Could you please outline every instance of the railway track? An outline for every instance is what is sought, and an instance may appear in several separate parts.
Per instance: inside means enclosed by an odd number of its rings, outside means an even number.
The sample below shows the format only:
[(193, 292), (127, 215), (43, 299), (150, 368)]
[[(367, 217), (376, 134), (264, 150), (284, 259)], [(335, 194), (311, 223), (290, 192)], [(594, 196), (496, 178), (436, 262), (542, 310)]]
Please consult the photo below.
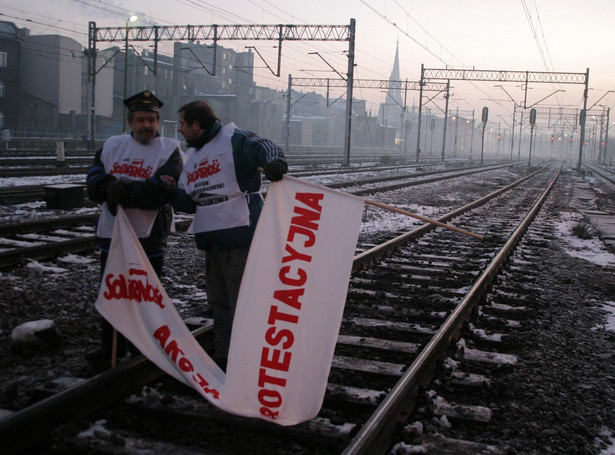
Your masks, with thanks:
[[(25, 158), (0, 159), (0, 178), (45, 176), (54, 176), (65, 175), (86, 174), (92, 165), (93, 157), (73, 157), (69, 156), (65, 160), (61, 162), (52, 157), (23, 157)], [(327, 155), (320, 154), (316, 155), (299, 155), (295, 156), (291, 155), (288, 159), (292, 161), (295, 166), (319, 167), (325, 165), (329, 165), (343, 161), (343, 157), (336, 155)], [(375, 164), (379, 161), (378, 157), (361, 155), (353, 157), (352, 163), (367, 163)]]
[[(55, 257), (59, 254), (91, 250), (95, 244), (95, 238), (93, 234), (93, 223), (95, 218), (92, 214), (81, 217), (74, 217), (58, 218), (43, 220), (21, 224), (0, 225), (0, 269), (11, 267), (26, 259), (42, 259)], [(513, 166), (514, 162), (494, 165), (438, 169), (433, 171), (392, 174), (360, 180), (352, 179), (352, 173), (345, 174), (346, 181), (325, 185), (334, 188), (348, 188), (347, 192), (358, 195), (362, 195), (395, 190), (401, 188), (457, 178), (473, 174), (486, 172)], [(187, 223), (181, 222), (180, 229)], [(365, 189), (352, 189), (358, 186)]]
[[(406, 169), (410, 172), (421, 172), (425, 173), (425, 169), (430, 167), (442, 169), (447, 164), (439, 163), (425, 163), (421, 164), (387, 166), (383, 165), (372, 165), (374, 164), (339, 168), (341, 167), (327, 168), (320, 167), (317, 169), (299, 169), (292, 172), (293, 176), (300, 177), (312, 177), (316, 176), (321, 177), (329, 175), (341, 176), (359, 173), (375, 173), (398, 172), (402, 169)], [(45, 188), (46, 184), (38, 185), (24, 185), (8, 186), (0, 188), (0, 204), (13, 204), (44, 200), (45, 196)], [(55, 175), (56, 170), (48, 168), (42, 170), (30, 167), (14, 171), (21, 174), (13, 176), (35, 176), (39, 177), (44, 176)], [(74, 174), (86, 174), (89, 168), (85, 168)], [(456, 169), (460, 169), (466, 167), (464, 164), (457, 163)], [(455, 167), (448, 163), (448, 166), (454, 169)], [(434, 173), (439, 172), (435, 169)]]
[[(134, 397), (111, 407), (111, 411), (101, 414), (107, 421), (107, 429), (89, 432), (93, 437), (62, 438), (56, 433), (55, 444), (66, 444), (65, 448), (95, 447), (102, 452), (112, 450), (114, 440), (130, 447), (155, 448), (158, 452), (189, 453), (237, 453), (257, 441), (269, 450), (250, 453), (272, 453), (294, 441), (301, 453), (384, 453), (391, 444), (395, 423), (404, 421), (414, 409), (420, 386), (427, 383), (487, 290), (540, 208), (558, 175), (554, 168), (543, 168), (528, 176), (438, 218), (442, 222), (454, 221), (455, 225), (486, 236), (479, 242), (431, 225), (425, 225), (373, 247), (365, 245), (355, 259), (345, 312), (323, 408), (316, 420), (290, 428), (282, 428), (222, 414), (168, 378), (159, 378), (156, 369), (140, 356), (0, 421), (0, 440), (3, 446), (16, 450), (38, 444), (61, 423), (73, 421), (126, 397), (127, 392), (136, 393)], [(211, 345), (209, 324), (193, 332), (206, 349)], [(34, 436), (29, 428), (39, 429)]]
[[(332, 169), (323, 168), (308, 170), (298, 170), (292, 174), (297, 177), (305, 177), (335, 175), (346, 175), (365, 172), (382, 173), (389, 171), (398, 171), (405, 168), (420, 171), (427, 167), (442, 167), (442, 164), (423, 164), (419, 165), (395, 166), (379, 166), (371, 165), (357, 166), (350, 168), (341, 168), (337, 167)], [(0, 204), (12, 204), (44, 200), (45, 196), (45, 188), (46, 184), (32, 185), (9, 186), (0, 188)], [(46, 174), (40, 174), (34, 169), (23, 170), (30, 176), (42, 176)], [(83, 173), (87, 172), (86, 168)]]

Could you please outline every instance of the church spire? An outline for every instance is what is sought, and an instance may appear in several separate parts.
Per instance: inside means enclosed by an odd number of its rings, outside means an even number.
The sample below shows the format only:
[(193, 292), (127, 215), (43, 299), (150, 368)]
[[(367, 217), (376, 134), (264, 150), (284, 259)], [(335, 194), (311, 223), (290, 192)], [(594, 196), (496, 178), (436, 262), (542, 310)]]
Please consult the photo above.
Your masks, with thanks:
[[(390, 86), (387, 93), (388, 103), (395, 102), (399, 103), (400, 106), (404, 104), (402, 103), (401, 90), (401, 83), (394, 86)], [(397, 39), (395, 55), (394, 62), (389, 81), (400, 81), (399, 54), (399, 39)]]

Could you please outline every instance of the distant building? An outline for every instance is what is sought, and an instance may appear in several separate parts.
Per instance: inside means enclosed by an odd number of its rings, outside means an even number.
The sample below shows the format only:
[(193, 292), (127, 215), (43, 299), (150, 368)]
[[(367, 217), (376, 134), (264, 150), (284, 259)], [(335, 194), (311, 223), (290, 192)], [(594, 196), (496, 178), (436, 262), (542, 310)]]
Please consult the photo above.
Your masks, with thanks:
[(28, 29), (19, 29), (13, 22), (0, 21), (0, 129), (18, 127), (18, 120), (21, 90), (19, 77), (20, 75), (20, 46), (21, 42), (29, 33)]
[(218, 45), (215, 48), (208, 44), (201, 44), (197, 42), (175, 42), (174, 47), (174, 66), (173, 71), (176, 99), (175, 111), (184, 104), (196, 96), (200, 96), (204, 94), (225, 95), (254, 95), (255, 82), (253, 78), (254, 64), (254, 55), (251, 51), (240, 53)]
[(25, 38), (21, 44), (21, 60), (20, 64), (21, 82), (21, 87), (24, 93), (24, 99), (21, 104), (20, 125), (44, 128), (60, 128), (61, 123), (66, 127), (76, 126), (76, 115), (81, 113), (81, 82), (83, 51), (81, 44), (70, 38), (58, 35), (32, 35)]

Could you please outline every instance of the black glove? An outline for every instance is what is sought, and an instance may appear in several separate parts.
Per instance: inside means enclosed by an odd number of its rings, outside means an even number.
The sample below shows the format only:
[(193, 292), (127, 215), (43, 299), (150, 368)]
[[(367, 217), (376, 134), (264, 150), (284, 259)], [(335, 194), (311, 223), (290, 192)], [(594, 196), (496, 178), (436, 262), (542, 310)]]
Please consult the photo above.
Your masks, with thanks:
[(171, 201), (175, 199), (179, 194), (177, 183), (174, 177), (166, 175), (161, 175), (156, 178), (156, 187), (161, 191), (165, 198)]
[(130, 188), (128, 183), (120, 180), (114, 180), (106, 186), (107, 198), (107, 204), (110, 211), (114, 216), (117, 211), (117, 204), (123, 204), (129, 199), (130, 195)]
[(281, 180), (286, 172), (287, 168), (286, 164), (279, 162), (270, 162), (264, 166), (263, 170), (266, 178), (272, 182)]

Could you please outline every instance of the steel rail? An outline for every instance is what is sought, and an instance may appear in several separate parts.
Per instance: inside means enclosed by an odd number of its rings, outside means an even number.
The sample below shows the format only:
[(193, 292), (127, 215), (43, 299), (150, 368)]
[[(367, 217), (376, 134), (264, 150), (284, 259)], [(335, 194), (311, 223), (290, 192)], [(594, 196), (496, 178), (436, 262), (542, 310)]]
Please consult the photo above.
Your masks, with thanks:
[(544, 203), (561, 171), (561, 166), (548, 186), (500, 251), (494, 258), (466, 295), (463, 300), (448, 317), (436, 334), (422, 350), (401, 378), (388, 394), (376, 410), (362, 427), (342, 453), (342, 455), (374, 454), (385, 453), (389, 445), (390, 436), (395, 427), (395, 423), (409, 415), (411, 408), (409, 397), (413, 397), (420, 386), (427, 383), (430, 379), (434, 366), (434, 359), (441, 359), (452, 340), (458, 337), (463, 323), (468, 319), (475, 305), (502, 265), (508, 257)]
[(56, 229), (74, 228), (76, 225), (85, 224), (92, 225), (98, 217), (98, 213), (94, 214), (80, 215), (62, 217), (50, 219), (34, 220), (24, 222), (16, 223), (0, 224), (0, 237), (9, 236), (19, 234), (35, 233), (47, 231), (51, 228)]
[[(612, 170), (599, 168), (585, 163), (584, 166), (591, 170), (593, 172), (607, 181), (612, 184), (615, 185), (615, 179), (613, 178), (613, 174)], [(605, 173), (608, 172), (611, 174), (610, 176)]]

